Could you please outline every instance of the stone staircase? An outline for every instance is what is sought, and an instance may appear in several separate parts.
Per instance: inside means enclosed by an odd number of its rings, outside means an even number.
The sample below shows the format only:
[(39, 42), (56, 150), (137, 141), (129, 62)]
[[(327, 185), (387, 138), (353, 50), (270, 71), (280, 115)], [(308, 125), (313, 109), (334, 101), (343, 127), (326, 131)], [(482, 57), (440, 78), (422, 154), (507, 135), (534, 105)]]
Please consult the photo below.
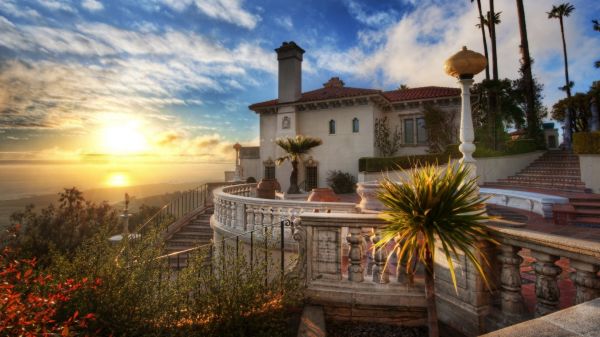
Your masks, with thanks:
[(566, 151), (554, 150), (556, 151), (548, 151), (543, 155), (532, 163), (526, 168), (517, 174), (504, 179), (499, 179), (498, 182), (484, 184), (487, 187), (518, 189), (530, 189), (580, 193), (590, 192), (581, 180), (580, 173), (579, 159), (578, 156)]
[(579, 195), (575, 197), (570, 197), (569, 200), (570, 205), (574, 207), (574, 213), (568, 223), (583, 226), (587, 226), (600, 227), (600, 195), (592, 194), (588, 195)]
[[(169, 238), (166, 240), (166, 254), (177, 252), (203, 245), (209, 244), (213, 236), (213, 231), (210, 225), (210, 218), (213, 213), (213, 207), (211, 206), (202, 213), (198, 215), (193, 219), (183, 226)], [(169, 259), (169, 264), (175, 268), (181, 268), (187, 266), (187, 254), (181, 254), (180, 256)]]

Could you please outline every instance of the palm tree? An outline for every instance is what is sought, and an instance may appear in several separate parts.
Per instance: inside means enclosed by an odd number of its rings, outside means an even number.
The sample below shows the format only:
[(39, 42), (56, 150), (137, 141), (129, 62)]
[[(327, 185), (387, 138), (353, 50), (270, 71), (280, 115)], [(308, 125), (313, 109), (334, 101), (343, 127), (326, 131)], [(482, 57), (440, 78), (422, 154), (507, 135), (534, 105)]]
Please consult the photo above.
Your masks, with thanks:
[[(593, 25), (593, 29), (596, 31), (600, 32), (600, 22), (597, 20), (592, 20)], [(598, 61), (595, 61), (595, 66), (596, 68), (600, 68), (600, 60), (596, 60)]]
[(549, 19), (554, 18), (559, 19), (560, 26), (563, 46), (564, 63), (565, 77), (566, 83), (564, 89), (567, 93), (567, 97), (571, 98), (571, 88), (573, 84), (569, 79), (568, 67), (568, 63), (566, 43), (564, 31), (564, 25), (563, 18), (569, 16), (575, 8), (574, 6), (569, 3), (564, 3), (557, 6), (553, 6), (550, 12), (547, 12)]
[(321, 139), (298, 135), (296, 136), (277, 139), (275, 143), (286, 152), (285, 156), (276, 159), (276, 164), (279, 165), (286, 161), (290, 161), (292, 166), (292, 171), (290, 177), (290, 184), (287, 193), (292, 194), (297, 194), (301, 192), (298, 186), (298, 164), (302, 159), (304, 154), (309, 153), (311, 149), (322, 144)]
[(527, 129), (528, 137), (531, 139), (539, 139), (539, 121), (537, 117), (535, 106), (535, 93), (531, 64), (531, 59), (529, 49), (525, 14), (523, 0), (516, 0), (521, 42), (520, 47), (521, 54), (522, 72), (524, 83), (526, 103)]
[[(557, 6), (553, 6), (550, 12), (547, 12), (549, 19), (555, 18), (559, 18), (562, 39), (564, 60), (565, 80), (565, 85), (562, 89), (566, 90), (567, 98), (571, 98), (571, 88), (574, 84), (569, 80), (567, 50), (564, 29), (563, 17), (568, 17), (575, 8), (574, 6), (568, 3), (564, 3)], [(567, 110), (567, 115), (565, 119), (565, 126), (564, 143), (570, 150), (572, 138), (572, 127), (574, 116), (573, 109), (569, 107)]]
[[(479, 21), (480, 21), (477, 27), (481, 29), (483, 44), (484, 52), (484, 56), (489, 60), (486, 35), (485, 33), (484, 22), (485, 19), (483, 15), (481, 3), (481, 0), (477, 0), (478, 9), (479, 15)], [(485, 72), (486, 76), (486, 80), (490, 79), (489, 65), (489, 61), (487, 62)], [(471, 3), (475, 1), (471, 0)]]
[(479, 197), (476, 178), (471, 178), (469, 168), (463, 164), (458, 165), (449, 163), (445, 169), (440, 169), (435, 165), (430, 164), (411, 170), (408, 176), (395, 183), (387, 177), (381, 182), (378, 198), (388, 210), (383, 212), (382, 216), (388, 223), (382, 230), (381, 238), (376, 247), (386, 247), (391, 241), (396, 242), (393, 248), (397, 255), (398, 261), (407, 261), (407, 266), (420, 261), (425, 267), (425, 285), (428, 314), (429, 337), (439, 336), (435, 299), (434, 268), (436, 242), (440, 246), (446, 257), (456, 292), (458, 290), (452, 256), (457, 256), (460, 250), (472, 262), (487, 284), (486, 273), (482, 264), (489, 265), (478, 244), (482, 239), (493, 242), (486, 226), (483, 222), (489, 219), (485, 214), (484, 200)]
[(492, 16), (491, 11), (489, 11), (486, 18), (482, 18), (480, 23), (475, 26), (479, 28), (485, 27), (484, 26), (488, 28), (488, 32), (490, 36), (492, 47), (492, 65), (494, 80), (498, 80), (497, 54), (496, 49), (496, 44), (495, 25), (500, 24), (501, 22), (500, 16), (502, 12), (494, 13), (493, 16), (493, 23), (494, 24), (490, 25), (490, 19)]

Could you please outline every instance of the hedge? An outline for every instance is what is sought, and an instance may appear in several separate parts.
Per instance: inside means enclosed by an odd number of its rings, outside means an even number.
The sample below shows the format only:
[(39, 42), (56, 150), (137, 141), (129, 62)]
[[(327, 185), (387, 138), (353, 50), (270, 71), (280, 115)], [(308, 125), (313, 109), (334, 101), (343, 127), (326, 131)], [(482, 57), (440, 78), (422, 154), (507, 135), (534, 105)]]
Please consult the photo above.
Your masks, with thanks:
[[(428, 163), (434, 163), (443, 164), (447, 163), (449, 159), (458, 159), (462, 157), (457, 144), (453, 144), (448, 146), (444, 153), (429, 154), (405, 156), (393, 157), (364, 157), (359, 159), (359, 172), (377, 172), (393, 170), (400, 168), (404, 169)], [(494, 157), (519, 154), (532, 152), (538, 150), (538, 144), (533, 139), (520, 139), (507, 142), (504, 151), (498, 151), (480, 146), (476, 147), (476, 150), (473, 156), (479, 158)]]
[(594, 132), (579, 132), (573, 134), (573, 151), (577, 154), (600, 154), (600, 134), (599, 130)]

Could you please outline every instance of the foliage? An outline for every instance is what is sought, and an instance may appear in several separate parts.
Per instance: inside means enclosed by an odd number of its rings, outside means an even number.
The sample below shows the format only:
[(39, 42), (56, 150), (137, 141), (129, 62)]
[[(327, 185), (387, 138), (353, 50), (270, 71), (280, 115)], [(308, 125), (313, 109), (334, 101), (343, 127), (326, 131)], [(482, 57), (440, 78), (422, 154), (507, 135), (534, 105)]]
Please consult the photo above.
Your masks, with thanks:
[[(592, 20), (593, 25), (593, 29), (598, 32), (600, 32), (600, 22), (597, 20)], [(596, 68), (600, 68), (600, 60), (596, 60), (598, 61), (595, 61), (594, 65)]]
[(590, 102), (593, 97), (595, 97), (597, 102), (600, 102), (600, 83), (595, 83), (587, 93), (576, 93), (569, 98), (562, 99), (553, 105), (551, 112), (552, 118), (560, 122), (565, 122), (565, 113), (569, 108), (572, 109), (574, 118), (572, 119), (573, 129), (576, 132), (589, 131), (589, 126), (588, 122), (591, 117), (591, 113)]
[(332, 188), (334, 192), (339, 194), (346, 193), (351, 193), (355, 191), (356, 187), (356, 178), (352, 175), (350, 173), (344, 172), (337, 170), (333, 170), (328, 172), (328, 176), (326, 180), (328, 186)]
[(36, 259), (24, 259), (14, 260), (8, 249), (4, 249), (0, 257), (0, 335), (17, 336), (35, 336), (55, 334), (62, 336), (68, 336), (77, 335), (78, 331), (87, 330), (89, 322), (96, 320), (94, 314), (88, 312), (83, 314), (79, 311), (65, 311), (64, 307), (79, 293), (88, 289), (93, 289), (99, 284), (99, 280), (92, 282), (87, 277), (77, 281), (71, 278), (61, 282), (55, 281), (52, 275), (36, 270)]
[(425, 127), (427, 131), (428, 138), (429, 152), (435, 153), (439, 153), (444, 151), (448, 145), (453, 144), (458, 138), (458, 123), (455, 122), (458, 114), (458, 110), (443, 110), (433, 105), (427, 104), (424, 108), (423, 112), (425, 120)]
[(299, 135), (296, 136), (277, 139), (275, 142), (278, 146), (284, 150), (286, 154), (282, 157), (276, 159), (276, 164), (279, 165), (286, 161), (290, 161), (292, 165), (292, 171), (290, 177), (290, 186), (287, 192), (291, 194), (301, 193), (298, 184), (298, 163), (302, 160), (304, 155), (309, 153), (311, 149), (322, 144), (322, 139)]
[(441, 248), (441, 252), (445, 255), (455, 289), (458, 293), (453, 257), (458, 257), (460, 253), (464, 254), (488, 284), (484, 267), (490, 263), (480, 249), (480, 240), (493, 241), (484, 222), (489, 219), (485, 211), (484, 199), (479, 198), (476, 178), (471, 178), (468, 166), (447, 164), (446, 169), (440, 169), (434, 164), (429, 164), (417, 169), (410, 170), (408, 177), (400, 177), (400, 183), (386, 177), (380, 184), (378, 198), (388, 210), (381, 213), (387, 224), (382, 230), (381, 239), (375, 246), (384, 248), (393, 242), (393, 249), (400, 260), (407, 259), (407, 273), (414, 261), (422, 262), (426, 269), (426, 296), (428, 304), (429, 325), (430, 331), (437, 331), (437, 315), (435, 304), (434, 264), (436, 252), (436, 242)]
[(98, 233), (101, 228), (107, 228), (111, 231), (116, 227), (119, 221), (116, 211), (106, 203), (96, 204), (85, 200), (82, 193), (75, 187), (59, 192), (59, 203), (58, 208), (52, 204), (38, 213), (33, 205), (27, 206), (24, 211), (15, 212), (10, 216), (13, 224), (12, 237), (9, 243), (21, 256), (26, 258), (37, 257), (40, 264), (45, 265), (49, 264), (50, 251), (56, 251), (69, 257), (82, 242)]
[(573, 151), (578, 154), (600, 154), (600, 132), (579, 132), (573, 134)]
[(374, 132), (375, 146), (383, 157), (389, 157), (398, 151), (400, 145), (400, 141), (401, 137), (397, 126), (393, 132), (391, 132), (388, 123), (387, 117), (382, 118), (377, 118), (375, 121)]

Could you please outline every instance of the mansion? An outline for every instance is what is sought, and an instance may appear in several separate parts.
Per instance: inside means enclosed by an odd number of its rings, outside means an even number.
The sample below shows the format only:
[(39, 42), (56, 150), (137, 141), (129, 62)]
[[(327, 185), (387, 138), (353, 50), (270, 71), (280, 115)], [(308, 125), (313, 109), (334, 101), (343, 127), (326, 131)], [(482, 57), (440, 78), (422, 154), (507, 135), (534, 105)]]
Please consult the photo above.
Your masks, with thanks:
[(348, 87), (337, 77), (330, 78), (320, 89), (302, 92), (302, 63), (304, 50), (293, 42), (285, 42), (276, 49), (279, 69), (278, 80), (278, 98), (253, 104), (248, 107), (260, 116), (260, 147), (242, 147), (239, 154), (243, 178), (276, 178), (282, 186), (282, 190), (286, 190), (291, 170), (289, 163), (276, 167), (274, 160), (284, 154), (274, 142), (277, 138), (301, 135), (320, 138), (324, 143), (313, 149), (301, 164), (299, 181), (303, 190), (326, 186), (327, 173), (332, 170), (340, 170), (358, 176), (358, 159), (362, 157), (372, 157), (380, 155), (375, 143), (375, 123), (386, 118), (390, 132), (397, 130), (400, 136), (400, 148), (395, 155), (425, 154), (428, 149), (427, 135), (423, 110), (425, 105), (433, 105), (457, 116), (453, 127), (457, 128), (460, 108), (460, 89), (432, 86), (386, 91), (374, 89)]

